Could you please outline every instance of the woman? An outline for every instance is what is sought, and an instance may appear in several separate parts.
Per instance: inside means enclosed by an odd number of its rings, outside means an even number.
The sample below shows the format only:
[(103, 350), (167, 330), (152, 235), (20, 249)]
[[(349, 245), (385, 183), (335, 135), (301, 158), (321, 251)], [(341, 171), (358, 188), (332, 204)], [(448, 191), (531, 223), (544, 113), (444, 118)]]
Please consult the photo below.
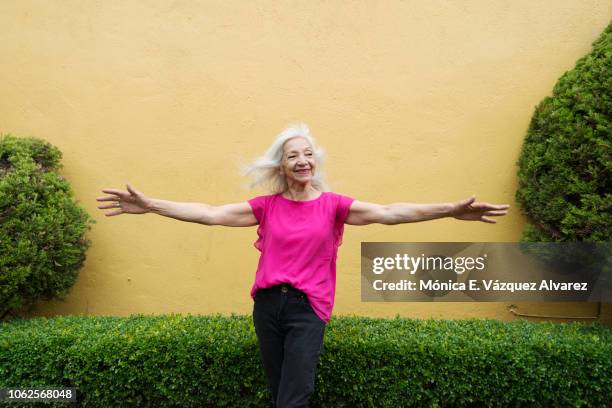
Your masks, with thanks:
[(324, 331), (332, 312), (335, 291), (336, 255), (342, 240), (344, 224), (361, 225), (376, 223), (388, 225), (429, 220), (446, 217), (495, 223), (490, 217), (506, 215), (509, 206), (475, 202), (474, 197), (455, 203), (433, 204), (416, 204), (402, 203), (383, 205), (364, 202), (329, 191), (319, 168), (323, 159), (323, 151), (318, 148), (307, 126), (299, 124), (287, 128), (280, 134), (265, 154), (245, 169), (245, 174), (256, 174), (256, 180), (251, 186), (266, 183), (270, 186), (273, 194), (256, 197), (246, 202), (217, 206), (195, 203), (180, 203), (151, 198), (127, 185), (127, 191), (108, 189), (102, 191), (113, 196), (97, 197), (97, 201), (112, 201), (111, 205), (100, 205), (100, 209), (119, 208), (107, 215), (154, 213), (184, 221), (238, 227), (258, 226), (258, 238), (254, 245), (261, 253), (251, 296), (254, 300), (253, 319), (273, 405), (277, 407), (306, 407), (314, 388), (315, 371), (322, 348)]

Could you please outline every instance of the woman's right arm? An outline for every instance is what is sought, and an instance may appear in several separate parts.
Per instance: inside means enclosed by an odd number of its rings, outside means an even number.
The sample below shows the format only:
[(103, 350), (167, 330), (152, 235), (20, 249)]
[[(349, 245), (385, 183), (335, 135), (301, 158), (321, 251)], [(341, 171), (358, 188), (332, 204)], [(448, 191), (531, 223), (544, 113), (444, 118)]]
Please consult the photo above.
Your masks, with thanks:
[(257, 225), (257, 221), (248, 202), (230, 204), (215, 206), (199, 203), (186, 203), (150, 198), (138, 191), (128, 184), (127, 191), (112, 189), (104, 189), (103, 192), (112, 194), (112, 196), (98, 197), (96, 201), (112, 201), (109, 205), (98, 206), (99, 209), (115, 208), (117, 210), (104, 215), (113, 216), (125, 213), (136, 214), (153, 213), (183, 221), (199, 223), (206, 225), (220, 225), (236, 227), (244, 227)]
[(194, 222), (206, 225), (219, 225), (235, 227), (244, 227), (257, 225), (257, 221), (253, 213), (250, 205), (246, 202), (229, 204), (218, 206), (212, 206), (207, 204), (197, 203), (186, 203), (169, 201), (158, 199), (151, 199), (150, 212), (188, 222)]

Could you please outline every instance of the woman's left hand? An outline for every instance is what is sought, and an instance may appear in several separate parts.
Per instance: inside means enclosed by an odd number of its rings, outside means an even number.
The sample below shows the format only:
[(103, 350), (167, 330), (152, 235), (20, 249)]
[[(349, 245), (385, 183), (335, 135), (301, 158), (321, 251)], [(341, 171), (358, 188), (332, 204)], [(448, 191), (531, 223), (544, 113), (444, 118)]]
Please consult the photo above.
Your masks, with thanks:
[(496, 221), (487, 217), (494, 216), (502, 216), (507, 214), (507, 210), (510, 206), (506, 204), (502, 205), (496, 205), (480, 202), (475, 202), (475, 196), (471, 196), (471, 197), (453, 204), (453, 208), (450, 215), (459, 220), (480, 221), (491, 223), (496, 223)]

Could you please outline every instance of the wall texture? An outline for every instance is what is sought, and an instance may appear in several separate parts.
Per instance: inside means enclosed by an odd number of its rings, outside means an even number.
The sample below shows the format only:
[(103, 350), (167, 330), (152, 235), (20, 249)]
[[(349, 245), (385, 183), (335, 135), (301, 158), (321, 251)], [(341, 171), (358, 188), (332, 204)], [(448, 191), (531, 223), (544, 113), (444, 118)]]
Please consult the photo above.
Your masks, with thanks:
[[(134, 313), (251, 313), (253, 303), (249, 296), (259, 253), (254, 247), (256, 228), (208, 227), (153, 215), (105, 217), (95, 200), (103, 188), (123, 188), (127, 182), (150, 196), (178, 201), (217, 204), (242, 201), (265, 192), (244, 190), (236, 165), (260, 154), (288, 123), (305, 121), (328, 153), (327, 174), (335, 191), (369, 202), (448, 202), (476, 194), (478, 200), (514, 204), (517, 157), (535, 105), (550, 92), (557, 79), (586, 53), (611, 19), (609, 1), (295, 1), (54, 1), (0, 1), (0, 132), (46, 139), (64, 151), (64, 175), (72, 184), (81, 203), (98, 221), (88, 236), (93, 242), (80, 277), (67, 300), (41, 303), (30, 315), (64, 314), (127, 315)], [(445, 220), (395, 226), (347, 226), (339, 255), (335, 314), (461, 318), (474, 316), (513, 319), (504, 303), (360, 303), (360, 241), (517, 241), (525, 221), (517, 207), (495, 225)], [(520, 304), (522, 312), (580, 315), (596, 315), (597, 304)]]

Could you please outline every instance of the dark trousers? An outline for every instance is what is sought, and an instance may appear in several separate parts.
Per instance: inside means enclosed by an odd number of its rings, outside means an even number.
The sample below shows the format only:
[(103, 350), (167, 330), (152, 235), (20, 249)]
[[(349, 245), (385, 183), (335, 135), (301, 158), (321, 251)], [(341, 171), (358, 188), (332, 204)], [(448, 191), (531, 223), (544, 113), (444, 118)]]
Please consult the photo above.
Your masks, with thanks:
[(322, 352), (325, 323), (314, 312), (305, 294), (287, 283), (256, 291), (253, 313), (253, 321), (258, 339), (261, 357), (266, 375), (273, 406), (277, 408), (287, 408), (308, 407), (308, 401), (314, 389), (315, 370)]

